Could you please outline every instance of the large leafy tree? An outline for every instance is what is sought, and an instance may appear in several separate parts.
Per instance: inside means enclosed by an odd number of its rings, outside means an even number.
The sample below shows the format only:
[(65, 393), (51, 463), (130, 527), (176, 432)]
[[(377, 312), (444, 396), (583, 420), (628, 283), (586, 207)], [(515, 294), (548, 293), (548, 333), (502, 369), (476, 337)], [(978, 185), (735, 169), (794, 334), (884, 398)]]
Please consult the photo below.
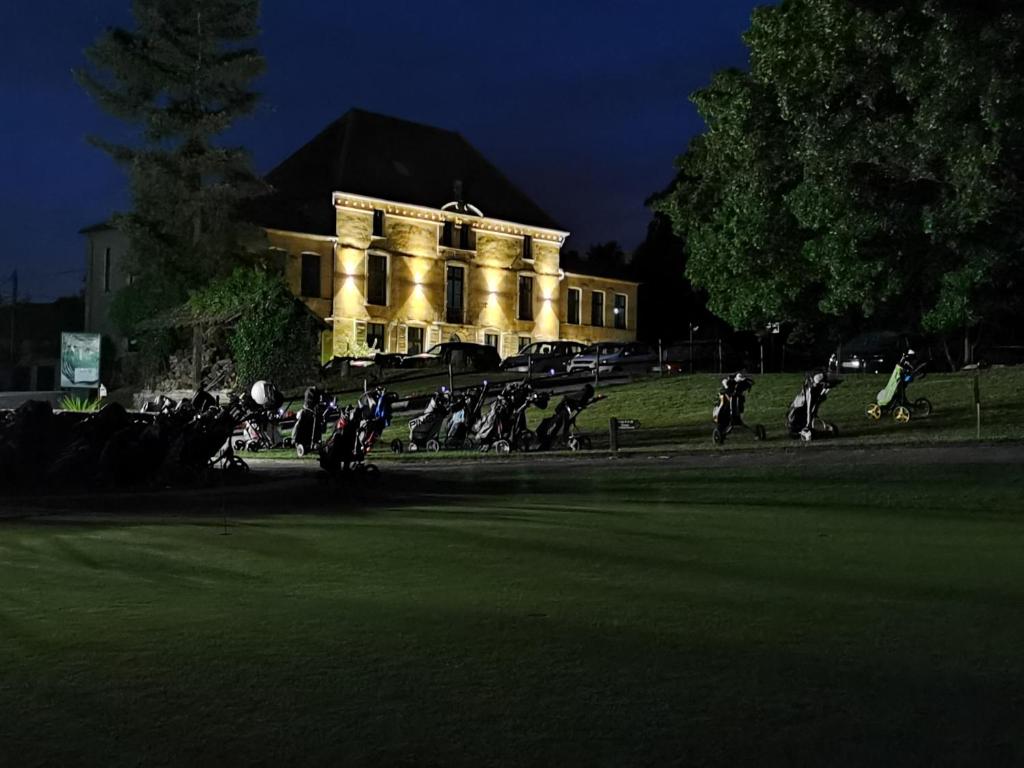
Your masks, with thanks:
[(660, 205), (688, 246), (688, 276), (709, 293), (711, 307), (737, 327), (755, 327), (771, 320), (812, 321), (823, 316), (919, 324), (932, 331), (968, 328), (1009, 309), (1019, 296), (1022, 281), (1024, 136), (1024, 7), (1004, 0), (910, 0), (895, 2), (843, 0), (784, 0), (780, 5), (756, 10), (746, 40), (750, 50), (751, 72), (723, 72), (693, 98), (709, 126), (680, 160), (681, 181)]
[(117, 217), (117, 225), (127, 233), (130, 242), (129, 267), (135, 281), (114, 302), (118, 321), (128, 331), (140, 320), (185, 300), (189, 291), (231, 271), (247, 248), (258, 242), (258, 233), (239, 218), (243, 203), (264, 189), (252, 171), (246, 150), (225, 144), (222, 136), (238, 118), (252, 112), (259, 98), (250, 85), (264, 70), (264, 59), (250, 43), (258, 32), (259, 0), (134, 0), (135, 30), (111, 28), (86, 52), (91, 66), (76, 73), (80, 82), (104, 109), (136, 129), (133, 138), (124, 144), (92, 139), (128, 169), (132, 195), (132, 210)]

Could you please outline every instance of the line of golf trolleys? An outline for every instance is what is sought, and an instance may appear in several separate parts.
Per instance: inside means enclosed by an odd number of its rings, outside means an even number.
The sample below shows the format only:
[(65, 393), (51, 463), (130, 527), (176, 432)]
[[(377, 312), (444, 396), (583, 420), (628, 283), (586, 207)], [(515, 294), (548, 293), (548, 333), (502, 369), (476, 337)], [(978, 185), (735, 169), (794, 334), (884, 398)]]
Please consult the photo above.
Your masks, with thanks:
[[(807, 373), (800, 391), (794, 399), (787, 414), (787, 427), (789, 435), (807, 441), (824, 436), (837, 436), (839, 430), (835, 424), (820, 417), (819, 410), (830, 392), (841, 383), (841, 379), (834, 378), (828, 372)], [(897, 423), (906, 424), (913, 417), (928, 417), (932, 412), (932, 404), (925, 398), (909, 399), (906, 392), (909, 384), (923, 377), (923, 365), (914, 366), (914, 350), (908, 350), (897, 363), (885, 388), (878, 392), (875, 400), (866, 407), (866, 416), (877, 421), (885, 414), (891, 414)], [(712, 414), (715, 425), (712, 435), (715, 444), (721, 444), (736, 427), (741, 427), (753, 434), (756, 440), (765, 440), (766, 434), (763, 424), (747, 425), (742, 418), (747, 395), (755, 382), (742, 372), (723, 378), (718, 401)]]
[[(567, 449), (573, 451), (590, 449), (592, 440), (577, 429), (576, 420), (586, 408), (601, 399), (590, 384), (564, 396), (533, 431), (526, 425), (529, 408), (547, 409), (551, 394), (536, 390), (527, 380), (506, 383), (491, 396), (487, 382), (457, 392), (442, 386), (430, 398), (422, 414), (410, 420), (408, 440), (394, 438), (389, 444), (393, 453), (424, 451), (461, 450), (493, 451), (499, 454)], [(274, 422), (281, 420), (283, 398), (265, 381), (253, 386), (252, 399), (266, 406), (266, 418), (250, 418), (234, 445), (239, 449), (256, 450), (267, 447), (294, 446), (298, 457), (317, 451), (322, 466), (331, 473), (348, 470), (376, 473), (377, 467), (366, 462), (366, 457), (391, 422), (393, 405), (399, 397), (382, 385), (363, 394), (353, 406), (340, 407), (316, 386), (307, 389), (290, 438), (282, 440)], [(838, 427), (818, 414), (830, 391), (842, 382), (824, 372), (808, 373), (786, 416), (788, 434), (806, 441), (838, 434)], [(914, 417), (929, 416), (933, 408), (926, 398), (908, 399), (907, 386), (922, 375), (921, 367), (914, 367), (912, 350), (899, 360), (887, 384), (866, 409), (867, 416), (876, 420), (889, 413), (901, 425)], [(748, 425), (742, 420), (746, 399), (755, 381), (746, 375), (740, 372), (724, 378), (712, 413), (714, 443), (721, 444), (739, 427), (760, 440), (767, 438), (763, 424)], [(324, 441), (329, 423), (336, 420), (334, 432)], [(639, 423), (626, 420), (633, 427)]]

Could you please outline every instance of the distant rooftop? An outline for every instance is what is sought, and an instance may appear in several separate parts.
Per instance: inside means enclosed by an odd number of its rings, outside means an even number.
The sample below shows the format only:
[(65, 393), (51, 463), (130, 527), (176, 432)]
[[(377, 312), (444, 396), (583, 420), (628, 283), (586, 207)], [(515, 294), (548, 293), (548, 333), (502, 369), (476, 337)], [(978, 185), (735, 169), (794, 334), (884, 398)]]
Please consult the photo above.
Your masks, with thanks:
[(486, 217), (555, 230), (564, 229), (519, 189), (457, 132), (352, 108), (269, 172), (265, 178), (275, 191), (256, 204), (253, 218), (264, 227), (334, 236), (336, 228), (332, 192), (344, 192), (438, 209), (456, 201), (477, 208)]

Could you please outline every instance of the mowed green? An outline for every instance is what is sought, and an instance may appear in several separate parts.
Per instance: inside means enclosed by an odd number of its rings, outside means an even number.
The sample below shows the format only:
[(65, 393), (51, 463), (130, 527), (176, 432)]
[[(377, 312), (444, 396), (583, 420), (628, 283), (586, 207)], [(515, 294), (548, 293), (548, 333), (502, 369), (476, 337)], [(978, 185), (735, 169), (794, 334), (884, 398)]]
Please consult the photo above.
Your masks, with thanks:
[(115, 496), (95, 507), (131, 506), (135, 513), (7, 519), (0, 530), (0, 764), (21, 766), (51, 764), (485, 765), (780, 764), (1008, 764), (1024, 760), (1024, 472), (1011, 463), (904, 465), (890, 457), (880, 464), (803, 461), (758, 468), (700, 468), (649, 459), (386, 469), (378, 489), (348, 492), (312, 482), (270, 483), (234, 495), (180, 494), (146, 515), (152, 497)]

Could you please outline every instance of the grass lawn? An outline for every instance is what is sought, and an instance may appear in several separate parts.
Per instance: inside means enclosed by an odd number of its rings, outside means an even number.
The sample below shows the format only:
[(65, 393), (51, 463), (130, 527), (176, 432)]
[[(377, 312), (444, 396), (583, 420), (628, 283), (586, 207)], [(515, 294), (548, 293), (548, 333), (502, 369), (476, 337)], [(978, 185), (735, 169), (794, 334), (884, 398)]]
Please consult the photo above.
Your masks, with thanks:
[(682, 764), (1012, 764), (1024, 760), (1024, 473), (1009, 464), (846, 467), (805, 462), (769, 468), (707, 470), (645, 459), (536, 466), (483, 462), (448, 471), (392, 469), (377, 492), (348, 494), (313, 483), (272, 483), (226, 503), (246, 505), (224, 524), (206, 492), (162, 498), (163, 514), (146, 513), (147, 496), (94, 503), (132, 505), (132, 515), (7, 520), (0, 525), (0, 765), (58, 764), (595, 765)]

